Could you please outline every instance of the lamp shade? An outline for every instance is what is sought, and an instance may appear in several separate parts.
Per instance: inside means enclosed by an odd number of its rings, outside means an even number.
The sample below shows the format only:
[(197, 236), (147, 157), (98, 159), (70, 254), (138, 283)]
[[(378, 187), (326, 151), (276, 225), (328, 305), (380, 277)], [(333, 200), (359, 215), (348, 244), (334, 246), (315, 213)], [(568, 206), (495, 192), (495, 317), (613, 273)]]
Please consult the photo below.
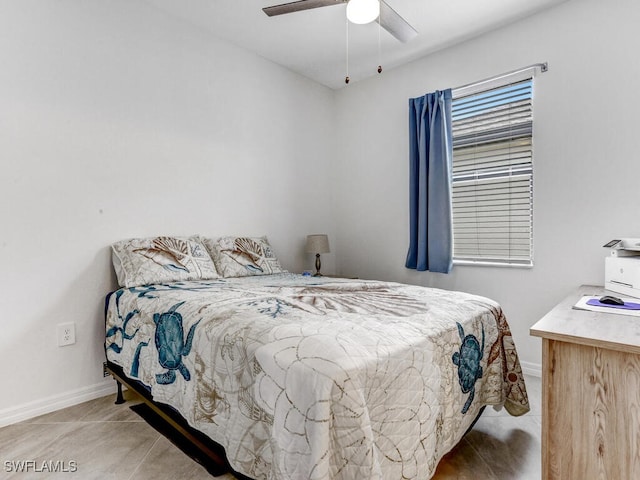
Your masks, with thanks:
[(320, 254), (323, 253), (329, 253), (330, 251), (328, 237), (326, 234), (315, 234), (311, 235), (307, 235), (305, 250), (308, 253)]
[(380, 5), (379, 0), (349, 0), (346, 9), (346, 14), (349, 21), (356, 24), (367, 24), (377, 19), (380, 13)]

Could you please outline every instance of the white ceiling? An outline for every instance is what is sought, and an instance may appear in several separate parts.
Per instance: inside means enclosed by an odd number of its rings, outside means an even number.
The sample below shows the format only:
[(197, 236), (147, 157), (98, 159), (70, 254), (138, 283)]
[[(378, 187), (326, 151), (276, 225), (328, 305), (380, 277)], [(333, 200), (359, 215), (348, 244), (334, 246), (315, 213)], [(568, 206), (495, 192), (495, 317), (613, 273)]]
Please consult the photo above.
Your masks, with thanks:
[[(261, 11), (263, 7), (288, 2), (281, 0), (145, 0), (158, 8), (208, 30), (218, 37), (255, 53), (331, 88), (345, 87), (344, 79), (347, 73), (345, 4), (313, 9), (279, 16), (269, 17)], [(409, 22), (418, 32), (418, 36), (407, 43), (401, 43), (384, 30), (380, 31), (377, 23), (366, 25), (349, 25), (349, 74), (352, 83), (377, 74), (379, 62), (387, 70), (438, 50), (559, 4), (567, 0), (385, 0), (388, 4)], [(380, 56), (378, 45), (380, 37)]]

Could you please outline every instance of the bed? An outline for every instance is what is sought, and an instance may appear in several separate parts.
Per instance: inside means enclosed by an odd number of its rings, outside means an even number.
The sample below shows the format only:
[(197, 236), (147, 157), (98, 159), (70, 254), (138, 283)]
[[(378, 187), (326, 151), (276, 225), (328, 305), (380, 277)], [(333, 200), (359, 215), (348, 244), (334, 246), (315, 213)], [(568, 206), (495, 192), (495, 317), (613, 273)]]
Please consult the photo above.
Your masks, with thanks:
[[(156, 405), (170, 406), (184, 424), (222, 446), (231, 469), (252, 479), (385, 479), (426, 479), (432, 476), (440, 459), (456, 445), (486, 405), (503, 408), (513, 415), (523, 415), (529, 408), (525, 384), (509, 326), (499, 305), (490, 299), (469, 294), (388, 282), (304, 276), (285, 272), (272, 260), (270, 269), (256, 256), (237, 257), (226, 255), (247, 271), (247, 262), (260, 270), (260, 274), (209, 277), (200, 271), (197, 279), (181, 278), (137, 285), (126, 285), (106, 296), (106, 351), (108, 365), (127, 384), (143, 385), (147, 399)], [(126, 261), (113, 259), (117, 271), (125, 267)], [(273, 260), (273, 255), (264, 248), (259, 253)], [(204, 255), (212, 251), (203, 241)]]

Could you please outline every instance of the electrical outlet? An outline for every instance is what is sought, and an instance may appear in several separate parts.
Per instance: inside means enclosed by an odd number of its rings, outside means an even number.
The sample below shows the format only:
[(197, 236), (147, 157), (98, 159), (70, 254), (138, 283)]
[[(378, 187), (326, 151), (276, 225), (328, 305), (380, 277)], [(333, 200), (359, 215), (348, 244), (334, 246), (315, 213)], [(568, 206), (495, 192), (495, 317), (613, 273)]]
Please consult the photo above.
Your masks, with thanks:
[(107, 377), (111, 375), (109, 371), (107, 369), (107, 362), (103, 362), (103, 377)]
[(68, 322), (70, 323), (58, 324), (57, 327), (57, 338), (58, 346), (64, 346), (74, 344), (76, 340), (75, 335), (75, 322)]

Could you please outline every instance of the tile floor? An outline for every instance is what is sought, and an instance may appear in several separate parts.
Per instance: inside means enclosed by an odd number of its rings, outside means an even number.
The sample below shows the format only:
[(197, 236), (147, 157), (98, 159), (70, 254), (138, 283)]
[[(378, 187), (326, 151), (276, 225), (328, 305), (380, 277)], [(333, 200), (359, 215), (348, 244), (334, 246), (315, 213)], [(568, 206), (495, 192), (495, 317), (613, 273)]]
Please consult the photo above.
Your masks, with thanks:
[[(137, 398), (125, 391), (128, 402), (123, 405), (114, 405), (114, 396), (108, 396), (12, 425), (0, 429), (0, 479), (37, 480), (68, 478), (107, 480), (213, 479), (206, 470), (183, 453), (128, 408)], [(541, 386), (539, 378), (527, 376), (526, 380), (532, 411), (522, 417), (513, 418), (504, 411), (498, 412), (488, 407), (471, 432), (464, 437), (457, 447), (440, 462), (434, 479), (513, 480), (539, 480), (541, 476)], [(19, 460), (33, 460), (42, 471), (42, 461), (66, 461), (60, 466), (72, 471), (74, 460), (76, 472), (41, 472), (18, 473), (10, 469)], [(216, 477), (219, 480), (234, 480), (232, 475)]]

